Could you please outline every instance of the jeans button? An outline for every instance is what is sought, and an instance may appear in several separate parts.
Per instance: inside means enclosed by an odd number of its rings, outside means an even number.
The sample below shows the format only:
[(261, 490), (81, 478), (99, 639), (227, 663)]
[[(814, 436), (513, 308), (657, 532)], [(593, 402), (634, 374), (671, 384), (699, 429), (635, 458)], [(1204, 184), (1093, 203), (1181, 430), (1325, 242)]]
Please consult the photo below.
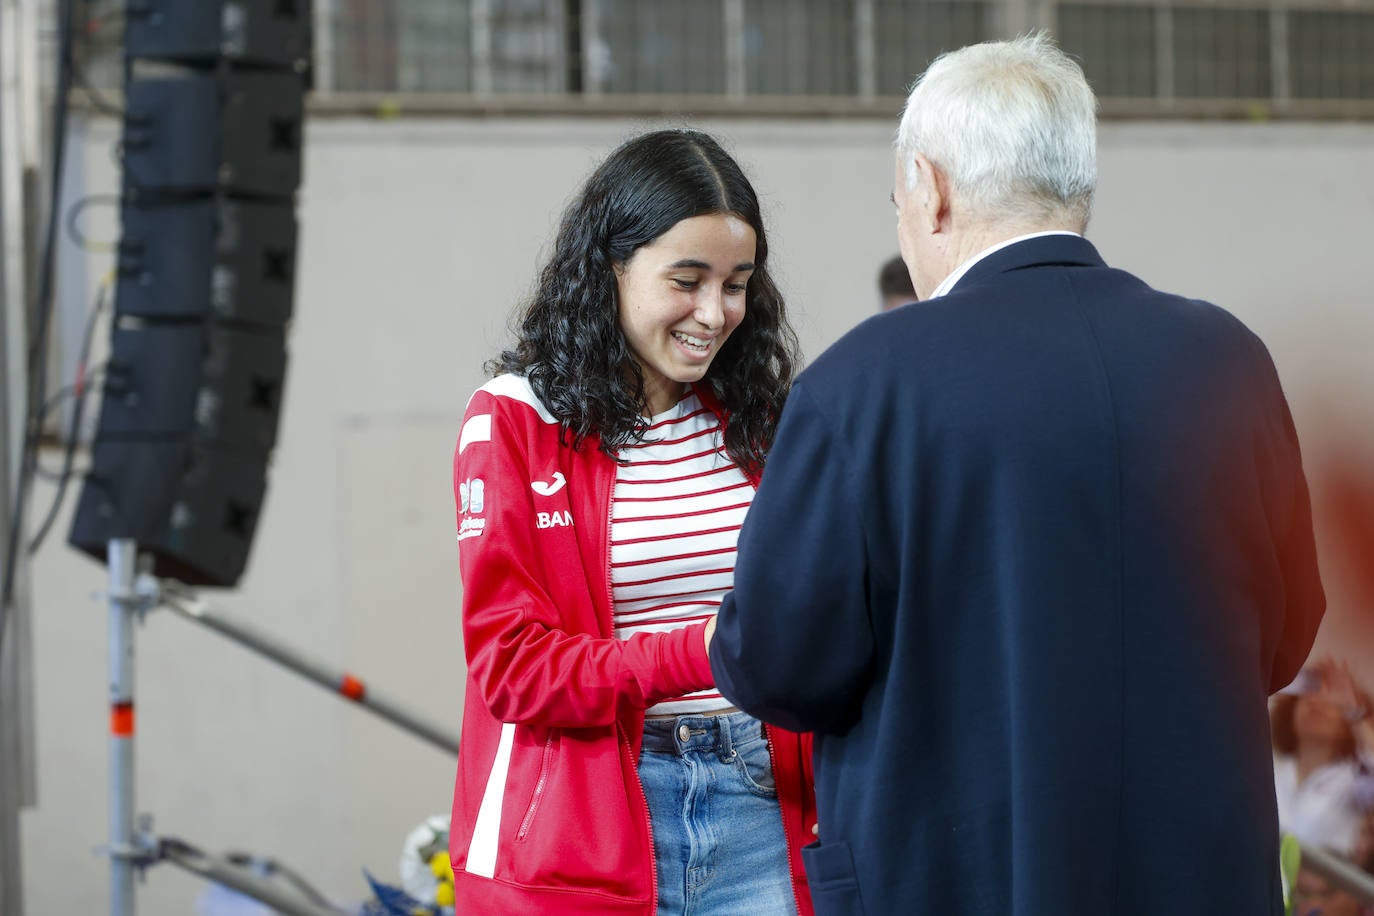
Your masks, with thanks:
[(685, 744), (690, 739), (691, 733), (689, 728), (686, 724), (679, 726), (678, 733), (679, 740)]

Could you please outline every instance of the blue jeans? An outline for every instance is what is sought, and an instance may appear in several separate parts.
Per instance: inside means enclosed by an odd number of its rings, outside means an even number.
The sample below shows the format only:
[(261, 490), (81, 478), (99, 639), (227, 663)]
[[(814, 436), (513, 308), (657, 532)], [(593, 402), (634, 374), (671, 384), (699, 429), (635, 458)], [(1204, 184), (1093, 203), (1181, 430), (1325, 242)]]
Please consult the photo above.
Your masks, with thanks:
[(759, 722), (744, 712), (712, 716), (691, 716), (646, 720), (639, 770), (650, 812), (658, 876), (658, 913), (691, 916), (796, 916), (796, 907), (768, 745)]

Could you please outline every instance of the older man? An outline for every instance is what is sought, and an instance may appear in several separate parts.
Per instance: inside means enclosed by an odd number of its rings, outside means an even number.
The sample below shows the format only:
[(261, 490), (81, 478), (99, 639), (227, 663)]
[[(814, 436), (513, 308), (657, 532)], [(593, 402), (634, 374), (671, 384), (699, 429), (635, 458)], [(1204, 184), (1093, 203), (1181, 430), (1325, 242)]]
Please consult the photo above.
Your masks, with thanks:
[(1300, 669), (1324, 609), (1297, 438), (1271, 359), (1261, 341), (1233, 316), (1209, 303), (1162, 293), (1106, 263), (1083, 235), (1095, 187), (1095, 100), (1078, 66), (1042, 36), (965, 48), (936, 60), (911, 93), (898, 131), (894, 193), (901, 250), (923, 305), (873, 316), (819, 358), (797, 381), (740, 541), (734, 592), (721, 609), (710, 657), (720, 691), (746, 711), (794, 730), (815, 731), (819, 842), (806, 849), (806, 867), (818, 914), (1281, 914), (1277, 824), (1265, 701)]

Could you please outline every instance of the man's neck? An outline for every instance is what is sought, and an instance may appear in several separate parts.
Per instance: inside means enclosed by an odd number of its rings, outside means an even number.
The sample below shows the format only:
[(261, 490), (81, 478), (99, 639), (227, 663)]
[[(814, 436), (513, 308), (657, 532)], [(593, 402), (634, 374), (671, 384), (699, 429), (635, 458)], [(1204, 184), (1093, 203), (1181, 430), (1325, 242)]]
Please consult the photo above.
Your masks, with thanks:
[(970, 227), (950, 238), (951, 247), (945, 250), (946, 273), (941, 282), (929, 294), (937, 297), (948, 292), (956, 285), (963, 274), (980, 256), (1008, 243), (1023, 237), (1042, 233), (1061, 232), (1080, 234), (1082, 229), (1065, 227), (1057, 224), (1045, 225), (1035, 225)]
[(1082, 234), (1082, 227), (1056, 222), (1038, 224), (1027, 223), (1015, 224), (971, 224), (958, 238), (954, 246), (955, 254), (949, 266), (950, 273), (968, 260), (989, 249), (1018, 237), (1044, 232), (1069, 232)]

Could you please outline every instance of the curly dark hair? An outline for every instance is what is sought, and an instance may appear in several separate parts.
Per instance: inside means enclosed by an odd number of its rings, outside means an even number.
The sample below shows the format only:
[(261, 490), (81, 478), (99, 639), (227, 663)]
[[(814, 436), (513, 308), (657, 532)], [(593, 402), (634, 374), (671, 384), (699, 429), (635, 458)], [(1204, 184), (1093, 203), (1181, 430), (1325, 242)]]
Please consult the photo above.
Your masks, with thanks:
[(486, 365), (489, 372), (522, 374), (560, 424), (565, 438), (575, 449), (594, 436), (602, 452), (614, 458), (622, 447), (643, 439), (644, 375), (621, 330), (616, 268), (684, 219), (719, 213), (735, 215), (751, 225), (756, 235), (755, 269), (747, 282), (745, 315), (712, 362), (704, 381), (729, 415), (725, 424), (724, 447), (736, 464), (755, 473), (762, 469), (799, 358), (796, 337), (786, 317), (784, 301), (768, 271), (768, 244), (756, 192), (734, 159), (709, 135), (698, 130), (674, 129), (644, 133), (619, 146), (593, 173), (563, 215), (552, 254), (539, 276), (537, 289), (519, 317), (516, 344)]

